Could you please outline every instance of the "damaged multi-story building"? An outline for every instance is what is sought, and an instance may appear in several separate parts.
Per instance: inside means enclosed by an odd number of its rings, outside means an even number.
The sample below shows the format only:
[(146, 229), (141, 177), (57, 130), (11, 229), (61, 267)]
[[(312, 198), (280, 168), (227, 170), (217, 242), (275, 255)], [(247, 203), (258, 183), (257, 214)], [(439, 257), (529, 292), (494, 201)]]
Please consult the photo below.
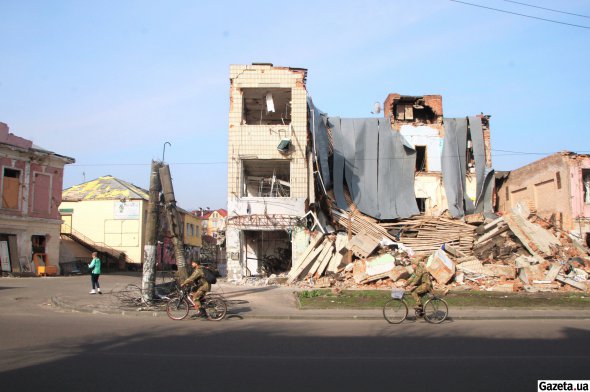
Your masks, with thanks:
[(324, 113), (315, 106), (306, 90), (307, 70), (258, 63), (250, 65), (232, 65), (230, 69), (230, 95), (228, 169), (228, 216), (226, 237), (228, 278), (238, 280), (244, 276), (288, 272), (295, 260), (306, 251), (313, 229), (328, 233), (342, 229), (332, 217), (332, 211), (365, 215), (377, 221), (393, 221), (419, 215), (440, 215), (446, 212), (455, 219), (477, 212), (491, 213), (493, 170), (491, 166), (489, 116), (482, 115), (443, 120), (442, 97), (436, 95), (410, 96), (391, 94), (385, 100), (383, 118), (342, 118)]
[(590, 246), (590, 155), (563, 151), (551, 155), (514, 170), (505, 174), (498, 183), (497, 190), (499, 211), (509, 211), (520, 203), (535, 211), (538, 216), (546, 220), (559, 229), (569, 232), (577, 237), (588, 246)]
[(31, 141), (10, 133), (8, 125), (0, 121), (0, 161), (1, 169), (0, 192), (1, 196), (0, 213), (0, 261), (2, 273), (28, 274), (32, 273), (49, 275), (57, 273), (60, 250), (60, 214), (58, 210), (61, 200), (61, 194), (65, 165), (74, 163), (75, 159), (46, 150), (36, 145)]

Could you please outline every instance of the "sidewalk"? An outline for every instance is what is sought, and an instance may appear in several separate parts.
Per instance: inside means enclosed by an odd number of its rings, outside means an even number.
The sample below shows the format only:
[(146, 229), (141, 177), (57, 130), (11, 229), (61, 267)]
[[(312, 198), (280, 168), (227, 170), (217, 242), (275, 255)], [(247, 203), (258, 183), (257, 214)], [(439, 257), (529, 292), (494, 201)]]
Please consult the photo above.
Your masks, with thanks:
[[(222, 294), (228, 302), (228, 317), (243, 319), (328, 320), (384, 320), (380, 309), (310, 309), (302, 310), (298, 308), (294, 292), (297, 288), (278, 286), (244, 286), (220, 281), (214, 285), (212, 291)], [(46, 278), (0, 278), (0, 286), (5, 284), (24, 286), (34, 290), (35, 286), (43, 287), (42, 295), (49, 295), (53, 304), (61, 309), (70, 311), (144, 317), (167, 317), (164, 308), (140, 310), (136, 308), (122, 306), (110, 292), (123, 289), (127, 284), (135, 284), (141, 287), (141, 278), (139, 273), (123, 273), (119, 274), (103, 274), (100, 279), (103, 295), (89, 294), (90, 286), (90, 276), (81, 276)], [(449, 312), (450, 320), (479, 320), (526, 319), (590, 319), (590, 309), (567, 309), (553, 308), (539, 309), (475, 307), (469, 308), (456, 308), (450, 307)]]

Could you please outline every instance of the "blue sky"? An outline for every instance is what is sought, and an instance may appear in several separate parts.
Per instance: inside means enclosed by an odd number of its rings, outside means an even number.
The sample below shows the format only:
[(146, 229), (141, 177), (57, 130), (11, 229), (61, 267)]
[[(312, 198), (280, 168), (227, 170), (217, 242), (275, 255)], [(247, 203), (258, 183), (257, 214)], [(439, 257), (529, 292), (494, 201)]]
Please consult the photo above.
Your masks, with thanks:
[[(459, 117), (483, 113), (491, 115), (493, 160), (496, 170), (511, 170), (559, 150), (590, 153), (590, 142), (587, 115), (590, 105), (590, 18), (547, 11), (502, 0), (471, 0), (473, 4), (589, 27), (581, 28), (524, 17), (445, 0), (334, 1), (294, 2), (260, 1), (69, 1), (0, 0), (0, 121), (8, 124), (12, 132), (45, 148), (76, 159), (76, 164), (66, 166), (64, 188), (109, 174), (148, 188), (151, 159), (161, 159), (164, 142), (169, 141), (164, 159), (170, 163), (178, 204), (185, 209), (226, 207), (227, 132), (229, 103), (229, 65), (262, 62), (308, 69), (308, 91), (317, 106), (329, 114), (345, 117), (370, 117), (373, 104), (393, 92), (408, 95), (442, 94), (445, 117)], [(590, 16), (589, 0), (561, 1), (523, 0), (528, 4)]]

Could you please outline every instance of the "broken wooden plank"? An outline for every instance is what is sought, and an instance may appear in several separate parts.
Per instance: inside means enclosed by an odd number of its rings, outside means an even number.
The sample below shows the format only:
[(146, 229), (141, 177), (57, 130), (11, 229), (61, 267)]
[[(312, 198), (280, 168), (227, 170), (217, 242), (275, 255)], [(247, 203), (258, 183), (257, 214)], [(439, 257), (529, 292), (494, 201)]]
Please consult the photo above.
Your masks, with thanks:
[(338, 234), (336, 238), (335, 247), (335, 254), (328, 266), (326, 270), (328, 272), (336, 272), (343, 259), (343, 253), (341, 253), (342, 249), (346, 246), (348, 240), (346, 235)]
[(507, 225), (501, 225), (503, 226), (499, 226), (488, 232), (476, 240), (474, 243), (476, 246), (508, 230), (509, 230), (509, 226)]
[(320, 263), (316, 273), (319, 276), (323, 275), (324, 272), (328, 264), (332, 259), (334, 256), (334, 248), (333, 243), (331, 243), (329, 249), (329, 250), (324, 256)]
[(299, 266), (303, 260), (309, 256), (322, 240), (323, 240), (324, 236), (323, 234), (319, 233), (320, 234), (316, 236), (311, 239), (310, 243), (304, 252), (297, 260), (292, 266), (291, 271), (296, 270)]
[(314, 249), (312, 253), (307, 256), (299, 265), (297, 268), (291, 270), (288, 275), (289, 279), (287, 281), (288, 284), (290, 284), (297, 279), (301, 275), (303, 271), (310, 267), (320, 253), (324, 248), (324, 242), (321, 245)]
[(324, 258), (332, 248), (332, 242), (328, 240), (324, 241), (322, 250), (317, 257), (308, 272), (309, 275), (313, 276), (316, 272), (320, 265), (324, 259)]
[(466, 257), (465, 253), (462, 252), (458, 249), (453, 246), (448, 244), (444, 244), (443, 246), (443, 250), (455, 257)]

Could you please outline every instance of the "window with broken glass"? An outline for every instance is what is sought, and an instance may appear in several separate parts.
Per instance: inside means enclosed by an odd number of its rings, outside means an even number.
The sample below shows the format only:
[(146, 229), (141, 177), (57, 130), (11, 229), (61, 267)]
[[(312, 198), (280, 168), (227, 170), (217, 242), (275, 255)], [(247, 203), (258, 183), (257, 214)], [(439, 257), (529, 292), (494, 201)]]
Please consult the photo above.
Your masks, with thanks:
[(242, 88), (242, 124), (249, 125), (287, 125), (291, 123), (291, 89), (287, 88)]
[(290, 197), (290, 161), (286, 160), (242, 160), (242, 176), (243, 180), (242, 189), (242, 197)]

